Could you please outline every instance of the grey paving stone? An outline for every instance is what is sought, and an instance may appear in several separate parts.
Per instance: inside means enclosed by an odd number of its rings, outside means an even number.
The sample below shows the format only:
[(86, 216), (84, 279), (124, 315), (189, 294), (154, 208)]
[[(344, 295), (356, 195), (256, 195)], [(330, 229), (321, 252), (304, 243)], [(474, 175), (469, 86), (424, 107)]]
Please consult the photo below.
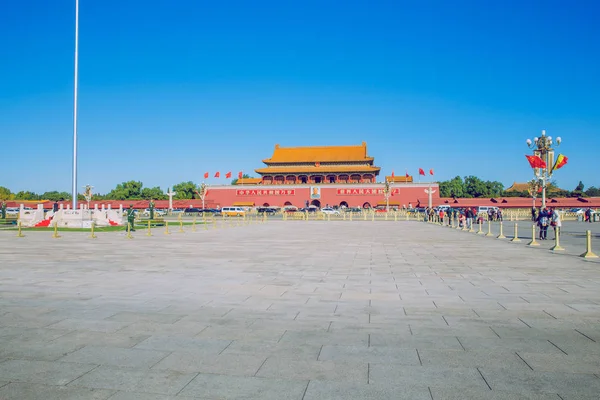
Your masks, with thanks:
[(454, 387), (458, 386), (462, 388), (489, 389), (488, 387), (476, 368), (462, 368), (456, 367), (452, 368), (442, 367), (407, 366), (396, 364), (369, 364), (369, 383), (378, 384), (385, 384), (393, 381), (395, 385), (403, 385), (423, 387), (439, 386), (444, 387)]
[(52, 341), (46, 342), (26, 342), (12, 341), (5, 346), (0, 350), (0, 354), (5, 354), (7, 358), (27, 360), (54, 361), (59, 359), (74, 351), (78, 350), (84, 346), (82, 345), (71, 342), (56, 342)]
[(207, 339), (201, 339), (176, 336), (161, 336), (155, 335), (141, 342), (134, 347), (137, 349), (145, 349), (165, 351), (184, 351), (188, 350), (201, 351), (207, 354), (218, 354), (231, 344), (231, 340)]
[(117, 321), (126, 322), (147, 321), (163, 323), (173, 323), (181, 319), (185, 315), (154, 313), (124, 312), (120, 312), (110, 317), (106, 318), (107, 321)]
[(137, 392), (127, 392), (119, 391), (110, 397), (110, 400), (191, 400), (199, 398), (184, 396), (174, 396), (153, 394), (149, 393)]
[(251, 355), (258, 356), (263, 355), (266, 357), (294, 359), (317, 360), (322, 347), (321, 345), (311, 344), (303, 344), (299, 346), (293, 343), (280, 343), (253, 341), (248, 342), (242, 341), (234, 341), (220, 354), (224, 355), (229, 354)]
[(47, 384), (52, 385), (65, 385), (97, 367), (97, 365), (91, 364), (87, 364), (60, 362), (37, 361), (23, 360), (6, 360), (0, 364), (0, 380)]
[(73, 352), (63, 357), (60, 361), (67, 362), (88, 363), (92, 363), (103, 365), (111, 365), (125, 367), (145, 367), (149, 368), (161, 360), (169, 354), (168, 352), (152, 350), (132, 348), (104, 347), (96, 346), (88, 346)]
[(482, 390), (477, 390), (461, 388), (449, 388), (431, 387), (432, 400), (478, 400), (482, 399), (497, 400), (561, 400), (556, 394), (548, 393), (529, 393), (525, 392), (517, 393), (486, 389)]
[(311, 380), (304, 396), (302, 400), (319, 400), (323, 399), (334, 400), (381, 400), (385, 399), (412, 400), (432, 400), (428, 388), (404, 386), (399, 386), (392, 384), (385, 384), (381, 385), (375, 384), (359, 384), (344, 382), (323, 381)]
[(486, 380), (493, 390), (498, 390), (518, 393), (537, 392), (559, 393), (564, 394), (568, 397), (598, 395), (600, 392), (600, 380), (597, 376), (586, 374), (569, 373), (563, 372), (558, 373), (550, 372), (526, 371), (515, 371), (502, 369), (480, 368), (481, 371)]
[(150, 337), (149, 335), (139, 334), (130, 334), (118, 332), (116, 333), (106, 333), (91, 331), (73, 331), (48, 342), (50, 345), (59, 344), (79, 346), (85, 346), (92, 345), (96, 346), (117, 347), (130, 348)]
[(375, 333), (370, 335), (369, 345), (372, 346), (395, 347), (409, 349), (431, 349), (454, 350), (462, 350), (461, 342), (456, 337), (446, 336), (432, 337), (434, 336), (410, 336), (381, 333)]
[(391, 363), (407, 365), (420, 365), (418, 354), (416, 350), (391, 347), (341, 346), (336, 346), (324, 345), (319, 355), (319, 361), (330, 361), (378, 363)]
[(206, 374), (199, 374), (181, 391), (180, 395), (189, 396), (194, 396), (211, 399), (269, 400), (301, 400), (309, 382), (277, 379), (271, 379), (256, 377), (241, 377)]
[(89, 373), (71, 382), (68, 386), (104, 389), (111, 389), (129, 392), (138, 392), (171, 395), (176, 395), (194, 378), (195, 374), (180, 373), (175, 371), (168, 371), (141, 369), (126, 368), (110, 366), (100, 366)]
[(76, 388), (61, 386), (14, 382), (0, 388), (0, 398), (4, 400), (95, 400), (105, 400), (111, 397), (115, 392), (111, 390)]
[(484, 367), (488, 366), (493, 367), (512, 368), (516, 370), (523, 369), (530, 370), (527, 364), (521, 360), (515, 352), (507, 351), (489, 350), (487, 349), (474, 351), (472, 350), (463, 351), (459, 350), (444, 350), (422, 349), (418, 353), (423, 366), (456, 367), (465, 367), (469, 368)]
[(335, 332), (311, 331), (286, 331), (279, 341), (281, 343), (294, 343), (298, 345), (307, 344), (330, 345), (368, 345), (369, 341), (368, 334), (360, 332), (345, 332), (341, 331)]
[(361, 383), (367, 383), (368, 371), (368, 367), (366, 362), (350, 362), (318, 361), (276, 358), (268, 358), (255, 375), (261, 377), (300, 380), (322, 380), (345, 381)]
[(535, 371), (556, 372), (591, 374), (600, 374), (600, 357), (595, 353), (566, 355), (564, 354), (551, 354), (537, 353), (519, 352), (518, 355), (522, 357), (525, 362)]
[(203, 352), (198, 352), (191, 350), (184, 352), (173, 352), (155, 365), (153, 369), (178, 371), (185, 372), (197, 372), (227, 375), (254, 376), (266, 359), (265, 355), (222, 354), (218, 355), (208, 355)]
[(48, 328), (70, 330), (84, 330), (101, 332), (112, 333), (121, 329), (129, 323), (121, 321), (93, 320), (73, 319), (65, 319), (48, 326)]

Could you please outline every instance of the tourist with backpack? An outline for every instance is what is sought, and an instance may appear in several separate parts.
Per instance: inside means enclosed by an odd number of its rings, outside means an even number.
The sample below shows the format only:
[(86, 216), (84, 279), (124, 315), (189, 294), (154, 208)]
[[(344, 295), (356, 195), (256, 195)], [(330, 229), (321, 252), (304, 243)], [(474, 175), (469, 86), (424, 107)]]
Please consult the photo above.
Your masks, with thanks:
[(540, 240), (546, 240), (547, 238), (547, 233), (549, 221), (549, 217), (548, 212), (545, 208), (539, 212), (538, 219), (538, 225), (540, 229)]

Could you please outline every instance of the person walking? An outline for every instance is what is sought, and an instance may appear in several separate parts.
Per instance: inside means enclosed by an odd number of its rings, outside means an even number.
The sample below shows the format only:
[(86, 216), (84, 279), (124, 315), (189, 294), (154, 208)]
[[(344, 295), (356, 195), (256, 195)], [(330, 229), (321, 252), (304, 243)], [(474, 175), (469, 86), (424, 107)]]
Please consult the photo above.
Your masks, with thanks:
[(547, 238), (547, 232), (549, 220), (548, 215), (548, 213), (546, 209), (544, 209), (539, 211), (538, 218), (538, 225), (540, 229), (540, 240), (546, 240)]

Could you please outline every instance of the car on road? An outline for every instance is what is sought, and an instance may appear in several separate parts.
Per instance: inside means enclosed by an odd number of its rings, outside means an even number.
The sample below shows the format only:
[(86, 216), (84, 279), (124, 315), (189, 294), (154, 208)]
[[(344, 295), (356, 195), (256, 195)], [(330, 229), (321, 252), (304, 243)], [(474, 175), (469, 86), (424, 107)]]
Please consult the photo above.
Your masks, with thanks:
[[(165, 214), (164, 210), (154, 209), (154, 216), (157, 217), (163, 217)], [(149, 210), (148, 208), (143, 211), (142, 215), (148, 217), (150, 216), (150, 208)]]
[(261, 214), (265, 213), (270, 215), (275, 214), (277, 213), (277, 209), (269, 207), (259, 207), (255, 210), (260, 214)]
[(327, 208), (322, 208), (321, 211), (324, 214), (328, 214), (339, 215), (340, 213), (339, 211), (332, 208), (329, 208), (325, 207)]

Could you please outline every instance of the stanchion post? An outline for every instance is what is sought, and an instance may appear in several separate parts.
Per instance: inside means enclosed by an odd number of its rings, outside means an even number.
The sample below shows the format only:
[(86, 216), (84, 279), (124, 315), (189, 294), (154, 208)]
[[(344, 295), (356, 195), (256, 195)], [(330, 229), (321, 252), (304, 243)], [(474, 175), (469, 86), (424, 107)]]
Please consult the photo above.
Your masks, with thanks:
[(169, 228), (169, 221), (165, 221), (165, 230), (164, 234), (166, 235), (170, 235)]
[(514, 236), (511, 240), (511, 242), (519, 242), (521, 241), (518, 236), (518, 224), (516, 221), (514, 224)]
[(196, 232), (196, 218), (198, 217), (194, 216), (193, 222), (192, 225), (192, 232)]
[(487, 230), (486, 236), (493, 236), (493, 235), (491, 231), (491, 222), (493, 221), (488, 220), (487, 227), (488, 225), (488, 232)]
[(89, 238), (94, 239), (98, 237), (95, 234), (95, 222), (92, 221), (91, 226), (91, 232)]
[(580, 257), (587, 258), (599, 258), (597, 257), (599, 256), (592, 252), (592, 244), (591, 242), (592, 234), (591, 230), (587, 230), (586, 233), (586, 252), (580, 255)]
[(560, 245), (560, 227), (556, 226), (558, 227), (555, 227), (555, 245), (549, 250), (554, 251), (565, 251), (565, 249), (561, 246)]
[(477, 234), (484, 234), (483, 230), (482, 229), (482, 220), (479, 220), (478, 223), (478, 229)]
[(21, 220), (19, 220), (17, 224), (18, 226), (18, 232), (16, 236), (17, 237), (21, 238), (25, 236), (24, 234), (23, 236), (22, 229)]
[(500, 232), (498, 236), (497, 235), (497, 239), (505, 239), (506, 237), (503, 233), (503, 223), (501, 220), (499, 223), (500, 228)]
[(536, 228), (535, 224), (532, 224), (532, 239), (530, 243), (528, 243), (528, 246), (538, 246), (540, 245), (538, 241), (537, 243), (535, 236), (536, 238)]
[(54, 238), (59, 238), (61, 237), (58, 232), (58, 224), (55, 220), (54, 227), (54, 232), (52, 236)]
[(147, 228), (147, 232), (146, 236), (152, 236), (151, 227), (151, 222), (152, 221), (148, 220)]
[(180, 233), (184, 233), (183, 226), (183, 222), (180, 218), (179, 222), (180, 228), (179, 226), (179, 231)]
[(131, 234), (131, 223), (128, 222), (127, 227), (127, 233), (126, 237), (129, 239), (133, 239), (133, 236)]

